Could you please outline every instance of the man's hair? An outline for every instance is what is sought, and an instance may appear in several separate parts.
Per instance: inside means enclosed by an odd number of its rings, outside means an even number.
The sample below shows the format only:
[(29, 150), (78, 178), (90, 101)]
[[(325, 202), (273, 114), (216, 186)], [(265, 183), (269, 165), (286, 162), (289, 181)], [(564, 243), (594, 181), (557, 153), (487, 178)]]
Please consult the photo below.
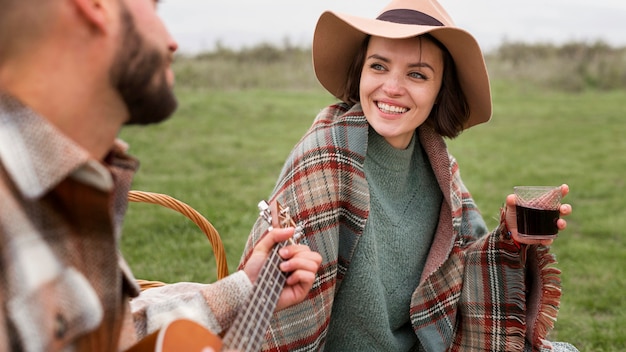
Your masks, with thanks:
[[(434, 105), (425, 123), (429, 124), (434, 128), (436, 132), (445, 137), (452, 138), (457, 137), (462, 131), (469, 118), (469, 105), (460, 85), (456, 68), (452, 57), (445, 46), (438, 40), (429, 34), (425, 34), (418, 37), (421, 39), (426, 39), (431, 41), (441, 49), (442, 53), (444, 68), (442, 79), (442, 84)], [(370, 38), (368, 35), (362, 43), (348, 71), (347, 80), (344, 90), (349, 104), (357, 104), (360, 100), (360, 85), (361, 75)]]

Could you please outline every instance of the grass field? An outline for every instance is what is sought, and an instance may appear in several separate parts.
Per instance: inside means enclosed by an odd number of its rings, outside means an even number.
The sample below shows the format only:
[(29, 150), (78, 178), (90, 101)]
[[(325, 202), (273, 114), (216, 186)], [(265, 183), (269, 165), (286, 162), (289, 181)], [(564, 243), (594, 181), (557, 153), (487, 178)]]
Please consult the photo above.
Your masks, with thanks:
[[(626, 272), (626, 104), (626, 91), (569, 94), (543, 91), (531, 88), (513, 88), (512, 84), (494, 83), (494, 118), (489, 124), (468, 130), (448, 145), (459, 161), (463, 177), (491, 227), (495, 226), (499, 207), (514, 185), (545, 185), (570, 184), (571, 194), (565, 199), (573, 205), (574, 212), (568, 219), (568, 229), (562, 232), (553, 247), (563, 273), (563, 302), (553, 339), (574, 343), (582, 351), (626, 351)], [(134, 189), (166, 193), (186, 202), (207, 217), (219, 231), (226, 247), (230, 271), (235, 271), (249, 231), (257, 215), (256, 203), (269, 195), (285, 157), (307, 128), (318, 111), (333, 100), (323, 91), (240, 90), (225, 92), (179, 89), (180, 107), (174, 118), (158, 126), (126, 128), (120, 136), (131, 144), (131, 152), (140, 158), (142, 166), (134, 184)], [(137, 277), (165, 281), (211, 281), (215, 279), (215, 267), (209, 243), (196, 226), (178, 213), (149, 204), (131, 204), (125, 226), (122, 248)]]

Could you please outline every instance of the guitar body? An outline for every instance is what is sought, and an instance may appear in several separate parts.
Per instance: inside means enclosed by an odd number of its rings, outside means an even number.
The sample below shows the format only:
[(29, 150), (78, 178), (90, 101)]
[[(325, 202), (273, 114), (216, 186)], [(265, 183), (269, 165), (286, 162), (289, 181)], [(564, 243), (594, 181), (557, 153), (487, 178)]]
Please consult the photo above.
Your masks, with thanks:
[(170, 323), (163, 328), (147, 336), (127, 351), (130, 352), (178, 352), (182, 351), (189, 352), (199, 352), (220, 351), (222, 347), (222, 340), (202, 326), (193, 321), (185, 319), (179, 319)]

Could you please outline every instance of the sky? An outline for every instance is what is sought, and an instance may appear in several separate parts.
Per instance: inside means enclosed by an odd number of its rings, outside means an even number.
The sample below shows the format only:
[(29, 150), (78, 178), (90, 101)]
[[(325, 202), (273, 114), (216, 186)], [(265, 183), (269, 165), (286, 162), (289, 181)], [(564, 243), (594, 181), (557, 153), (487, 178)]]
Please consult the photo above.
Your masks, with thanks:
[[(235, 49), (252, 46), (264, 42), (280, 45), (287, 41), (292, 45), (307, 46), (311, 44), (314, 29), (318, 18), (323, 11), (330, 10), (374, 19), (387, 4), (387, 0), (228, 0), (221, 1), (203, 0), (164, 0), (159, 3), (159, 13), (178, 42), (180, 52), (195, 53), (213, 49), (217, 43)], [(550, 43), (557, 44), (573, 41), (592, 41), (601, 40), (613, 46), (626, 46), (626, 0), (440, 0), (457, 25), (471, 32), (484, 50), (494, 49), (504, 42)]]

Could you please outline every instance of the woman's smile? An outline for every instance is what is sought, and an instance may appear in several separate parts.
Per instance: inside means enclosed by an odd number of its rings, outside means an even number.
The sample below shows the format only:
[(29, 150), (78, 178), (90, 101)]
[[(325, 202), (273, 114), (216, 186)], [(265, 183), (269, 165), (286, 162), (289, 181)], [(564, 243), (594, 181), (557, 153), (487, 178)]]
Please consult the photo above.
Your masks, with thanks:
[(409, 111), (410, 109), (408, 108), (390, 104), (385, 102), (377, 101), (376, 104), (377, 105), (379, 110), (384, 114), (399, 115), (403, 114)]

